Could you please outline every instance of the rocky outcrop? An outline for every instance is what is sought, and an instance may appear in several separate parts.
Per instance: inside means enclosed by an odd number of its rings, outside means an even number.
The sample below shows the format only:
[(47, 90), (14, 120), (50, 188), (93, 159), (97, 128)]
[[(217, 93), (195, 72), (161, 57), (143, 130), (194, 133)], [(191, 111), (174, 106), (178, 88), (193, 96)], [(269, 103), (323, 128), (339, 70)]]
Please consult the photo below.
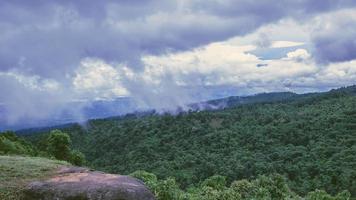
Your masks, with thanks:
[(143, 183), (142, 181), (131, 177), (111, 174), (95, 171), (91, 171), (85, 168), (71, 167), (64, 167), (58, 171), (57, 175), (47, 180), (32, 182), (29, 184), (24, 192), (24, 199), (29, 200), (155, 200), (154, 196)]

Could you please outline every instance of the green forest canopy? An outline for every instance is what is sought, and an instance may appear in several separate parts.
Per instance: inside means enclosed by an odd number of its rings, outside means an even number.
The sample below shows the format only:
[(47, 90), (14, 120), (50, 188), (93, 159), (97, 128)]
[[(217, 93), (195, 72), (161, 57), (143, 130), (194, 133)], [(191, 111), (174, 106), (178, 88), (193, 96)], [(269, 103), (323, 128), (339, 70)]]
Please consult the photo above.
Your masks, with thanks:
[[(292, 190), (301, 195), (305, 195), (310, 191), (317, 189), (323, 189), (332, 194), (338, 193), (344, 190), (350, 191), (352, 196), (356, 196), (356, 86), (319, 94), (303, 95), (293, 95), (289, 98), (273, 102), (257, 103), (231, 106), (224, 109), (216, 110), (181, 113), (177, 115), (149, 115), (138, 117), (134, 115), (129, 115), (125, 117), (95, 120), (90, 120), (85, 127), (74, 125), (63, 128), (65, 132), (69, 133), (72, 141), (72, 147), (82, 152), (86, 157), (88, 165), (96, 169), (114, 173), (128, 174), (138, 170), (145, 170), (158, 175), (161, 180), (173, 176), (183, 189), (199, 185), (207, 178), (218, 174), (227, 177), (227, 183), (231, 183), (235, 180), (248, 179), (254, 179), (262, 175), (268, 176), (277, 173), (286, 177), (288, 184)], [(47, 131), (33, 131), (26, 137), (39, 149), (45, 150), (43, 139), (47, 137)]]

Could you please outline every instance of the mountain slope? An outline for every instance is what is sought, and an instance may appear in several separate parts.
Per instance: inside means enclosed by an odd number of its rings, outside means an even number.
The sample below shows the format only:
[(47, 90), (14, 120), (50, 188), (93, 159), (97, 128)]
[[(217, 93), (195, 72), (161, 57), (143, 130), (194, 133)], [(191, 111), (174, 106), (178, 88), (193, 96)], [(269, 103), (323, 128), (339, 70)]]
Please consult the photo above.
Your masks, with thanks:
[[(133, 115), (118, 119), (90, 120), (85, 128), (76, 125), (63, 129), (71, 134), (73, 145), (84, 153), (91, 166), (97, 169), (117, 173), (126, 174), (142, 169), (153, 172), (160, 177), (175, 177), (180, 184), (184, 187), (198, 184), (207, 177), (217, 174), (227, 176), (229, 181), (256, 177), (260, 174), (280, 173), (286, 176), (292, 189), (300, 194), (304, 194), (315, 189), (324, 189), (334, 194), (348, 188), (354, 197), (356, 193), (356, 124), (356, 104), (355, 87), (350, 87), (319, 94), (298, 95), (278, 102), (264, 102), (227, 107), (219, 110), (182, 113), (175, 116), (169, 115), (149, 115), (142, 117), (137, 117)], [(42, 134), (33, 134), (26, 137), (40, 146)]]

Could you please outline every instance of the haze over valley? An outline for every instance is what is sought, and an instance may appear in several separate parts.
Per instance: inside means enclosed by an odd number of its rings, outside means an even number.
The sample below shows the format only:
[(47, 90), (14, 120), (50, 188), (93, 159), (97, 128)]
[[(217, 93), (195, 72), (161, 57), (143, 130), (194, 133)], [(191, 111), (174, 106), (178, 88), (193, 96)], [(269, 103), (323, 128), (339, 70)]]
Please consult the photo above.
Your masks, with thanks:
[(352, 0), (163, 0), (106, 0), (100, 1), (70, 0), (0, 0), (0, 200), (118, 200), (356, 200), (356, 2)]

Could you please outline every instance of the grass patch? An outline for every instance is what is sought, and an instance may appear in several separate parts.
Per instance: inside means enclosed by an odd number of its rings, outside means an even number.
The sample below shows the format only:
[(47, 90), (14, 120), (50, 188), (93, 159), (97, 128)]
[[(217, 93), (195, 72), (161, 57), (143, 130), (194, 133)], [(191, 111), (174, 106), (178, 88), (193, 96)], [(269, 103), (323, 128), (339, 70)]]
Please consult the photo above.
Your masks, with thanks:
[(61, 166), (69, 165), (67, 162), (38, 157), (7, 156), (0, 156), (0, 200), (14, 200), (21, 199), (21, 194), (23, 189), (29, 182), (42, 179), (51, 176), (54, 172), (57, 169)]

